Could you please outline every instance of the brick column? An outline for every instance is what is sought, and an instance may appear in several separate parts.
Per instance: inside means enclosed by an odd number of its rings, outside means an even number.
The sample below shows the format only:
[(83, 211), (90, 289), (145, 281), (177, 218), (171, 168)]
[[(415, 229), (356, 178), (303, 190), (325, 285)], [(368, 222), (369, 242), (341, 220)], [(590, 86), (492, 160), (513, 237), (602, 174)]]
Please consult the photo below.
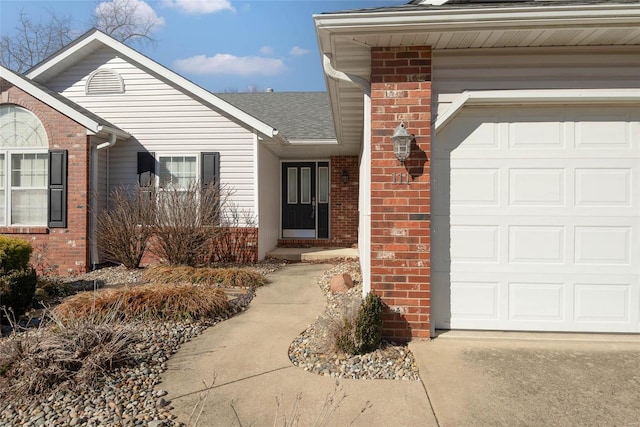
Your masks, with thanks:
[[(371, 125), (372, 129), (371, 144), (371, 289), (382, 298), (389, 308), (384, 316), (384, 336), (397, 341), (405, 341), (412, 338), (430, 338), (430, 212), (430, 160), (431, 124), (431, 47), (400, 47), (395, 48), (373, 48), (371, 52)], [(410, 156), (403, 166), (394, 156), (391, 135), (403, 119), (408, 132), (415, 135)], [(399, 182), (399, 174), (403, 174), (403, 183), (393, 183), (393, 173)], [(410, 177), (410, 184), (406, 183), (407, 173)]]

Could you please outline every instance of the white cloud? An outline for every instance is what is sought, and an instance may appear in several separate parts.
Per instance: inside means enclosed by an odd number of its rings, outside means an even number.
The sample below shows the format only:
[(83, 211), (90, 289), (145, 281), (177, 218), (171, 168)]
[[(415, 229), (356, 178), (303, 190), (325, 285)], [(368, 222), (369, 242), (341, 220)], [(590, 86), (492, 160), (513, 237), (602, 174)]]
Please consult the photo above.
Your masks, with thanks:
[(235, 11), (235, 8), (231, 4), (229, 0), (162, 0), (162, 5), (182, 10), (184, 12), (191, 14), (206, 14), (219, 12), (225, 10)]
[(144, 27), (150, 28), (152, 31), (165, 24), (164, 18), (157, 16), (152, 7), (144, 1), (140, 0), (113, 0), (99, 3), (96, 7), (94, 13), (96, 17), (98, 29), (115, 31), (113, 35), (117, 37), (118, 28), (122, 26), (123, 21), (130, 26), (138, 24)]
[(292, 55), (297, 56), (301, 56), (305, 55), (309, 53), (309, 50), (302, 48), (298, 46), (294, 46), (290, 51), (289, 54)]
[(279, 59), (252, 56), (240, 57), (228, 54), (217, 54), (211, 58), (204, 55), (200, 55), (184, 59), (179, 59), (174, 62), (174, 67), (180, 72), (194, 74), (230, 74), (246, 76), (251, 75), (276, 75), (282, 73), (287, 69), (283, 61)]
[(259, 49), (260, 53), (264, 55), (271, 55), (274, 53), (274, 49), (272, 47), (268, 46), (264, 46)]

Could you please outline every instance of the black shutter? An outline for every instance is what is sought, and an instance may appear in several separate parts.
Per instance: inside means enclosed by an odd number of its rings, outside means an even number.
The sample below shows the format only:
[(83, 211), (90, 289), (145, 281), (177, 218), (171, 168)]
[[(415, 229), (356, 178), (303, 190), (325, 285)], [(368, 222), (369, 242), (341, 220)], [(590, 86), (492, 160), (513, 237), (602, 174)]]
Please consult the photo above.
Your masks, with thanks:
[(212, 184), (216, 186), (219, 185), (219, 168), (220, 156), (218, 152), (212, 152), (208, 153), (206, 152), (201, 154), (201, 184), (203, 189)]
[(153, 152), (137, 152), (137, 166), (138, 182), (141, 187), (146, 187), (154, 185), (155, 171), (155, 160)]
[(49, 153), (49, 175), (48, 198), (48, 228), (67, 228), (67, 169), (68, 155), (67, 150), (51, 150)]

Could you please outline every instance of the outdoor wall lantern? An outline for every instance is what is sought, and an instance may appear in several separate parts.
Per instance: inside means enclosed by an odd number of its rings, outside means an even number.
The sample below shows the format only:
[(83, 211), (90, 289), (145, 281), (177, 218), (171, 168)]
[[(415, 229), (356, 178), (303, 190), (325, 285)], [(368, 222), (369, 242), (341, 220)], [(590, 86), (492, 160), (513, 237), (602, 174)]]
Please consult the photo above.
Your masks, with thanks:
[(391, 138), (393, 143), (394, 156), (400, 161), (403, 165), (410, 153), (411, 143), (414, 137), (413, 135), (409, 134), (405, 127), (404, 122), (402, 121), (395, 129), (393, 134)]
[(348, 183), (349, 179), (349, 174), (347, 170), (345, 169), (343, 169), (342, 172), (342, 180), (344, 184)]

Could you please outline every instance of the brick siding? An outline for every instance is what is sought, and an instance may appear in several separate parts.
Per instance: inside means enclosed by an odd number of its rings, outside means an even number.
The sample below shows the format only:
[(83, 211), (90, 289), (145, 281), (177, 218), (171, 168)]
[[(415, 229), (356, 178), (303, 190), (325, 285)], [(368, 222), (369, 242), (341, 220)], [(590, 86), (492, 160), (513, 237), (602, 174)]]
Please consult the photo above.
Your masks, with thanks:
[[(357, 156), (335, 156), (330, 159), (331, 170), (330, 175), (331, 188), (330, 193), (330, 242), (331, 246), (344, 246), (349, 247), (357, 243), (358, 239), (358, 230), (359, 170), (359, 162)], [(343, 182), (343, 171), (347, 172), (349, 176), (347, 184)]]
[(3, 104), (13, 104), (24, 108), (35, 114), (44, 126), (49, 142), (49, 149), (68, 149), (68, 172), (67, 201), (68, 228), (26, 227), (0, 227), (0, 233), (25, 239), (34, 246), (34, 259), (40, 259), (36, 264), (41, 273), (45, 270), (50, 273), (61, 275), (84, 272), (89, 268), (89, 243), (88, 239), (89, 217), (89, 167), (90, 145), (85, 128), (59, 112), (16, 87), (0, 79), (0, 90)]
[[(407, 340), (413, 338), (428, 338), (430, 334), (430, 199), (430, 163), (431, 123), (431, 47), (400, 47), (396, 48), (372, 48), (371, 53), (371, 127), (371, 289), (389, 306), (384, 315), (384, 335), (394, 340)], [(402, 119), (408, 131), (416, 136), (410, 156), (403, 166), (394, 156), (391, 136)], [(399, 183), (399, 174), (403, 174), (403, 184)], [(410, 175), (410, 183), (406, 184), (406, 175)], [(393, 182), (394, 173), (397, 183)]]

